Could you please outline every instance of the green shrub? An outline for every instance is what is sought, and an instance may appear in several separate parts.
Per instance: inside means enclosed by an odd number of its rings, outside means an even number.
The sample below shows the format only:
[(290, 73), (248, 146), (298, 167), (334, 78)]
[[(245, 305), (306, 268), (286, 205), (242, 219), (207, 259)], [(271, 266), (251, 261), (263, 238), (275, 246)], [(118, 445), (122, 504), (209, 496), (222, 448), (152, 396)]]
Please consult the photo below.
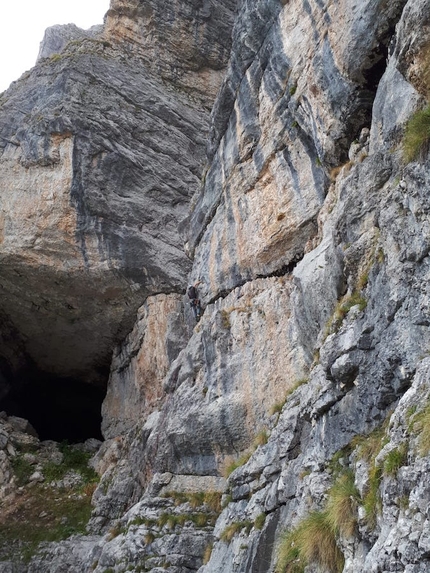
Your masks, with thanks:
[(417, 159), (421, 151), (429, 144), (430, 138), (430, 104), (425, 109), (415, 112), (410, 118), (406, 125), (405, 134), (403, 141), (403, 152), (405, 161), (408, 163)]
[(307, 564), (315, 564), (324, 571), (331, 573), (341, 573), (344, 565), (344, 558), (336, 543), (335, 532), (326, 511), (315, 511), (307, 517), (292, 531), (285, 534), (278, 549), (278, 558), (276, 568), (276, 573), (303, 573)]

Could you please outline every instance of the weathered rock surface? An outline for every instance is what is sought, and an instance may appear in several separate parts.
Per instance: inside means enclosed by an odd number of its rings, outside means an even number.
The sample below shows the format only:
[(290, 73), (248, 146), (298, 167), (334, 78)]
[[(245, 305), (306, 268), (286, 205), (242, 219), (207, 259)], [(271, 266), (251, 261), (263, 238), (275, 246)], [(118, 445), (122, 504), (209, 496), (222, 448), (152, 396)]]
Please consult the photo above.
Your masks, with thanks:
[(64, 25), (58, 25), (52, 26), (46, 29), (43, 39), (41, 43), (37, 61), (60, 53), (67, 44), (72, 41), (79, 42), (80, 40), (92, 38), (96, 39), (101, 33), (103, 29), (102, 25), (94, 26), (87, 30), (83, 30), (75, 25), (73, 24), (68, 24)]
[[(190, 280), (200, 279), (199, 291), (205, 314), (194, 328), (189, 307), (185, 311), (186, 327), (178, 317), (180, 296), (155, 295), (142, 307), (135, 328), (114, 357), (104, 423), (107, 439), (92, 461), (101, 478), (93, 497), (94, 508), (88, 531), (93, 535), (45, 546), (26, 569), (35, 573), (67, 566), (72, 571), (142, 571), (180, 573), (286, 573), (277, 563), (282, 534), (303, 524), (308, 516), (325, 515), (334, 497), (332, 486), (349, 478), (353, 488), (345, 498), (351, 529), (336, 521), (332, 540), (342, 554), (342, 567), (318, 563), (318, 546), (300, 570), (352, 573), (401, 571), (419, 573), (429, 570), (429, 486), (430, 265), (430, 175), (428, 149), (423, 149), (421, 160), (405, 164), (401, 145), (406, 120), (427, 98), (430, 0), (307, 3), (242, 1), (236, 21), (229, 67), (212, 115), (208, 168), (183, 229), (188, 235), (188, 252), (195, 255)], [(167, 26), (168, 15), (155, 0), (142, 7), (124, 3), (109, 15), (112, 31), (125, 44), (153, 22)], [(223, 510), (210, 510), (204, 524), (195, 514), (207, 513), (208, 493), (223, 493)], [(170, 53), (185, 29), (180, 25), (163, 50)], [(205, 7), (187, 4), (195, 9), (198, 24)], [(189, 68), (185, 63), (179, 74), (181, 86)], [(143, 10), (143, 29), (133, 19)], [(228, 475), (227, 467), (233, 458), (238, 466)], [(184, 43), (185, 54), (197, 47)], [(192, 493), (205, 502), (196, 506)], [(187, 342), (174, 337), (186, 332)], [(175, 2), (171, 11), (182, 13)]]
[(163, 381), (171, 363), (186, 344), (187, 332), (183, 319), (182, 295), (157, 295), (147, 299), (146, 303), (139, 310), (136, 324), (133, 330), (121, 346), (114, 352), (107, 393), (102, 410), (103, 418), (102, 429), (104, 437), (108, 439), (124, 434), (134, 428), (139, 421), (148, 417), (152, 411), (160, 407), (164, 399)]
[[(178, 222), (186, 216), (189, 199), (197, 188), (204, 160), (205, 136), (208, 124), (207, 108), (220, 82), (219, 76), (228, 56), (234, 3), (227, 1), (203, 12), (194, 29), (186, 28), (192, 16), (185, 2), (179, 2), (166, 21), (151, 21), (152, 34), (147, 34), (147, 12), (127, 5), (124, 15), (121, 2), (113, 2), (103, 34), (81, 33), (64, 26), (48, 34), (38, 65), (10, 87), (0, 98), (0, 311), (16, 331), (31, 365), (48, 374), (98, 383), (105, 381), (112, 348), (131, 330), (136, 310), (151, 293), (183, 291), (190, 266), (177, 230)], [(160, 48), (165, 25), (182, 30), (179, 46), (171, 46), (163, 63), (173, 72), (163, 80), (158, 73), (153, 56)], [(189, 83), (176, 82), (174, 70), (182, 63), (194, 73)], [(137, 32), (125, 42), (121, 31), (127, 29), (129, 7), (133, 13)], [(12, 373), (16, 372), (7, 343), (0, 353)], [(199, 78), (204, 103), (194, 93), (193, 82)], [(46, 58), (53, 50), (51, 34), (59, 39), (58, 52)], [(202, 29), (199, 54), (195, 53), (196, 35)], [(226, 30), (220, 35), (217, 21)], [(151, 43), (153, 54), (147, 54)], [(66, 43), (71, 33), (74, 39)]]

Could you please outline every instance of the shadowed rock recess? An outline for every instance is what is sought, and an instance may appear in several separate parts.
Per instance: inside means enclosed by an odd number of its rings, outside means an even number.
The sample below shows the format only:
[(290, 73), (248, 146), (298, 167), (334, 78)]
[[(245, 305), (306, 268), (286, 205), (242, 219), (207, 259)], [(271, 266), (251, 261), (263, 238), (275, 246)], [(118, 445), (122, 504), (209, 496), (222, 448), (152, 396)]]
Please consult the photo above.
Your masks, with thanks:
[[(94, 486), (91, 511), (75, 530), (31, 542), (23, 530), (7, 547), (0, 542), (0, 573), (122, 573), (126, 571), (160, 573), (422, 573), (430, 571), (430, 224), (430, 171), (428, 113), (430, 93), (430, 0), (236, 0), (112, 0), (104, 25), (84, 32), (71, 25), (48, 30), (37, 65), (0, 96), (0, 405), (8, 413), (0, 416), (0, 509), (66, 486), (51, 480), (42, 455), (53, 443), (36, 440), (28, 418), (43, 439), (61, 440), (60, 427), (69, 426), (72, 441), (81, 442), (102, 432), (104, 443), (88, 441), (78, 448), (99, 448), (89, 463), (100, 479)], [(187, 284), (196, 281), (204, 313), (196, 325), (185, 292)], [(39, 468), (26, 484), (22, 477), (26, 462)], [(423, 131), (414, 153), (407, 145)]]

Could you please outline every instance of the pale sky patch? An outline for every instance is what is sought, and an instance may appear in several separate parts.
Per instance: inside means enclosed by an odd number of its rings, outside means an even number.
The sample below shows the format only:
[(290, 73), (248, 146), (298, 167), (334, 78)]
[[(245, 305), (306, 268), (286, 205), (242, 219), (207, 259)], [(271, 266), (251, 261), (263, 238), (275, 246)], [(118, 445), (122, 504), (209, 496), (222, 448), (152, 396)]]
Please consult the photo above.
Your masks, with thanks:
[(46, 28), (53, 25), (73, 23), (83, 29), (87, 29), (94, 25), (103, 23), (103, 18), (109, 7), (109, 0), (2, 0), (0, 10), (0, 93), (7, 89), (12, 81), (16, 80), (26, 71), (34, 66), (39, 50), (39, 45), (42, 40)]

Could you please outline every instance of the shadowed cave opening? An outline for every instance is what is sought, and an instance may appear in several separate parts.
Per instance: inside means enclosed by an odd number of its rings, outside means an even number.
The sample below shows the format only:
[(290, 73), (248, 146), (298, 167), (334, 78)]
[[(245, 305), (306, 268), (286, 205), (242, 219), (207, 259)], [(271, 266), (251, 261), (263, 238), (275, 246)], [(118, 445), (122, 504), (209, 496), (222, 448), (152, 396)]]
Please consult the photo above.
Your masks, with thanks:
[(67, 441), (71, 443), (83, 442), (89, 438), (103, 439), (101, 432), (101, 406), (106, 394), (106, 388), (92, 385), (70, 378), (63, 378), (43, 373), (37, 372), (14, 381), (14, 385), (6, 397), (0, 400), (0, 411), (4, 410), (10, 416), (17, 416), (27, 419), (38, 433), (40, 440), (53, 440), (58, 442)]

